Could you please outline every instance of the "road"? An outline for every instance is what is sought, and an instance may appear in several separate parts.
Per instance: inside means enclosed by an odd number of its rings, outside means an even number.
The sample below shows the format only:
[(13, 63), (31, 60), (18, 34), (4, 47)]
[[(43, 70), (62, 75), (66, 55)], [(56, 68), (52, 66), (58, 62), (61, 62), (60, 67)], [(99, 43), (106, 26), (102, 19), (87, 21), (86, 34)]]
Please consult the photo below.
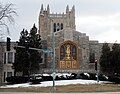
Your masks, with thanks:
[[(0, 92), (0, 94), (44, 94), (42, 93), (38, 93), (28, 92)], [(120, 94), (120, 92), (94, 92), (92, 93), (76, 93), (77, 94)], [(56, 94), (61, 94), (59, 93), (53, 93)], [(63, 93), (65, 94), (69, 94), (70, 93)], [(45, 94), (50, 94), (48, 93), (44, 93)], [(71, 94), (75, 94), (75, 93), (71, 93)]]

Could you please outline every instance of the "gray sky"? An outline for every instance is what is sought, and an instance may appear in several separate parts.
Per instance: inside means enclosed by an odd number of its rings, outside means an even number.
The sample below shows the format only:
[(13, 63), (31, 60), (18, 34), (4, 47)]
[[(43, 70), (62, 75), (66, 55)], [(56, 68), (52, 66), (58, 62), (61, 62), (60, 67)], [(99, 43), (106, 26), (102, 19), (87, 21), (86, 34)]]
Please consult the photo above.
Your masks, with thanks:
[(15, 24), (13, 25), (9, 25), (10, 29), (10, 33), (11, 38), (13, 41), (17, 41), (19, 39), (20, 33), (22, 30), (24, 28), (29, 30), (33, 25), (35, 23), (37, 27), (38, 25), (38, 17), (41, 6), (42, 3), (46, 9), (48, 3), (50, 6), (50, 11), (56, 13), (56, 12), (59, 13), (65, 12), (66, 6), (69, 5), (70, 10), (72, 6), (75, 5), (76, 21), (76, 30), (85, 33), (92, 40), (97, 40), (100, 42), (115, 42), (117, 39), (117, 42), (120, 42), (120, 0), (0, 0), (1, 2), (5, 4), (7, 3), (11, 3), (15, 4), (14, 8), (15, 8), (19, 16), (18, 15), (15, 19)]

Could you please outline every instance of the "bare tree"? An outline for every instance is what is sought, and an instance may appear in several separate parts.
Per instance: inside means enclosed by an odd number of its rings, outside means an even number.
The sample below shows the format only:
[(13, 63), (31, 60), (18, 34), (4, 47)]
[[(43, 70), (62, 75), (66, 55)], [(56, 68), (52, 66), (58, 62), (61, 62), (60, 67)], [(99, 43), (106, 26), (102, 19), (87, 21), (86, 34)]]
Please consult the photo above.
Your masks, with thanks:
[(15, 21), (14, 17), (17, 15), (17, 14), (14, 8), (13, 9), (13, 4), (12, 3), (4, 5), (1, 3), (0, 4), (0, 28), (4, 28), (3, 27), (7, 29), (7, 33), (9, 34), (9, 32), (8, 21), (10, 23), (14, 23)]

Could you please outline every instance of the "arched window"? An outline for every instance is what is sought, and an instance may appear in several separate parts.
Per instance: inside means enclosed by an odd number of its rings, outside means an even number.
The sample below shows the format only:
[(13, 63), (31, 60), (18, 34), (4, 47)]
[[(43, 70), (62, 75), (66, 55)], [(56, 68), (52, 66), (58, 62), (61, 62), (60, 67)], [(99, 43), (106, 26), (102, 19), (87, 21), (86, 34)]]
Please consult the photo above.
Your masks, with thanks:
[(56, 32), (56, 24), (55, 22), (53, 26), (54, 32)]
[(63, 23), (61, 23), (61, 31), (63, 28)]
[(70, 59), (78, 60), (77, 59), (77, 49), (75, 45), (69, 43), (65, 43), (67, 44), (62, 45), (60, 49), (60, 60), (64, 59), (66, 57), (64, 56), (68, 56), (66, 55), (67, 53), (66, 54), (67, 47), (69, 44), (70, 51), (69, 55), (70, 53), (69, 57), (70, 55)]

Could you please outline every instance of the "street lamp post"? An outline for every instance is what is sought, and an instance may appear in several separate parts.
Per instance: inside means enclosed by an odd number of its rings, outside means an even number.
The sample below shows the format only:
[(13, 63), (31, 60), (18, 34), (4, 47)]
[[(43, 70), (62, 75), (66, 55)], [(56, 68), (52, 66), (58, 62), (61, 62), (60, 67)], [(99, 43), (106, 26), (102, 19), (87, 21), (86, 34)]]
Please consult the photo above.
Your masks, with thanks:
[(55, 90), (55, 40), (53, 28), (52, 29), (53, 24), (53, 20), (51, 18), (51, 26), (52, 38), (52, 44), (53, 56), (53, 76), (52, 74), (53, 78), (53, 93)]
[(55, 90), (55, 41), (54, 36), (54, 32), (52, 32), (52, 36), (53, 44), (52, 43), (53, 49), (53, 90)]

